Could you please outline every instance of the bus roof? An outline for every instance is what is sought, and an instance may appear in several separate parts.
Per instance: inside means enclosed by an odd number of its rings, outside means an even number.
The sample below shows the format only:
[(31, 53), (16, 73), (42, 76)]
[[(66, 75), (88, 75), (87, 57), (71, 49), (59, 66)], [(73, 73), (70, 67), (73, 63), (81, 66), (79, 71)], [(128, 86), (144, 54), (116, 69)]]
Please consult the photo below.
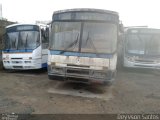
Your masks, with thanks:
[(155, 30), (160, 30), (160, 29), (155, 28), (143, 27), (132, 27), (128, 28), (124, 28), (127, 30), (139, 30), (137, 29), (142, 30), (146, 29)]
[(125, 31), (125, 33), (160, 33), (160, 29), (155, 28), (141, 27), (131, 27), (133, 28), (129, 27), (131, 28), (126, 28)]
[(105, 14), (111, 14), (118, 15), (118, 12), (106, 10), (100, 9), (86, 8), (78, 8), (74, 9), (68, 9), (56, 11), (55, 10), (54, 14), (64, 13), (69, 12), (92, 12), (105, 13), (103, 14), (107, 13)]
[(39, 26), (36, 24), (28, 24), (24, 23), (26, 24), (14, 24), (6, 26), (6, 28), (8, 28), (21, 25), (35, 25)]

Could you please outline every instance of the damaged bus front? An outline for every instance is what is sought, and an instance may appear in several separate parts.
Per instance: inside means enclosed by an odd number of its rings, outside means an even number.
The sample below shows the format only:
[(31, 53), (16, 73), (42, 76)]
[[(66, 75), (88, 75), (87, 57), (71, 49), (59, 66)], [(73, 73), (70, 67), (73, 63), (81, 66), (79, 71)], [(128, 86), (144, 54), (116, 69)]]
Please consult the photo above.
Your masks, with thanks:
[(70, 10), (58, 11), (53, 14), (53, 18), (50, 31), (50, 43), (48, 61), (48, 74), (50, 79), (57, 80), (68, 80), (76, 82), (93, 83), (104, 84), (113, 81), (116, 73), (117, 55), (117, 46), (118, 30), (119, 18), (117, 13), (111, 11), (92, 9), (72, 9)]

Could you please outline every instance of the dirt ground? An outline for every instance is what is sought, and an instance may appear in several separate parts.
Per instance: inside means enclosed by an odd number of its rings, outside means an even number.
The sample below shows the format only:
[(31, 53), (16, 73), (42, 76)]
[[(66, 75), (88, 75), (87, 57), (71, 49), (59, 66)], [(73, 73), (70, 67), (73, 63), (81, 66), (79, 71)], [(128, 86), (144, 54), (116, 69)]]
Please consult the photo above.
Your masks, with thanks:
[(104, 87), (96, 86), (90, 86), (82, 84), (74, 83), (66, 83), (48, 80), (47, 71), (38, 71), (20, 71), (9, 73), (5, 71), (0, 71), (0, 113), (17, 113), (48, 114), (85, 114), (122, 113), (160, 113), (160, 72), (156, 71), (132, 70), (124, 70), (118, 71), (117, 76), (115, 83), (111, 86)]

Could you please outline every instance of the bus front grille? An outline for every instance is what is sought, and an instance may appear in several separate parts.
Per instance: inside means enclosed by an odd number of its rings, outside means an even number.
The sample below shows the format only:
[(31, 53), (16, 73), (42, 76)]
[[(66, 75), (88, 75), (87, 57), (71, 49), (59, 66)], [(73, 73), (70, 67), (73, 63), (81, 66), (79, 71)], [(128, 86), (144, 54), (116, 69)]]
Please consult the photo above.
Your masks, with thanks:
[(24, 59), (22, 58), (10, 58), (13, 59)]
[(89, 70), (83, 69), (75, 69), (71, 68), (73, 69), (67, 69), (66, 73), (67, 71), (67, 74), (76, 75), (89, 75)]
[(69, 81), (80, 82), (84, 82), (85, 83), (89, 82), (89, 80), (84, 78), (79, 78), (71, 77), (67, 77)]
[(13, 68), (18, 69), (22, 69), (24, 67), (22, 66), (13, 66)]
[(22, 61), (12, 61), (13, 64), (20, 64), (21, 63), (22, 65)]

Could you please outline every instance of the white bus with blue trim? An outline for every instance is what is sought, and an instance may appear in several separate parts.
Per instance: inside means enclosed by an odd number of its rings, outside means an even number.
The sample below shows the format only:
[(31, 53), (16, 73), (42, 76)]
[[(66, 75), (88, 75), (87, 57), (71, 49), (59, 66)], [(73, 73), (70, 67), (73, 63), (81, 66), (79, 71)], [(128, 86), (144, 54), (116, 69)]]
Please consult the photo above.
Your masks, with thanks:
[(103, 84), (110, 82), (114, 79), (116, 74), (117, 54), (117, 44), (118, 32), (119, 18), (118, 13), (111, 11), (96, 9), (71, 9), (67, 10), (58, 11), (54, 12), (51, 25), (49, 35), (50, 33), (50, 41), (48, 59), (48, 75), (51, 80), (71, 81), (78, 82)]
[(14, 24), (6, 27), (5, 39), (4, 42), (5, 46), (2, 52), (3, 66), (5, 69), (12, 70), (21, 70), (38, 69), (47, 67), (48, 49), (48, 31), (49, 31), (46, 25), (41, 26), (34, 24)]
[(125, 31), (124, 37), (124, 41), (123, 45), (124, 45), (123, 63), (124, 67), (131, 68), (143, 68), (156, 69), (160, 69), (160, 29), (147, 28), (141, 27), (130, 27), (132, 28), (127, 28)]

